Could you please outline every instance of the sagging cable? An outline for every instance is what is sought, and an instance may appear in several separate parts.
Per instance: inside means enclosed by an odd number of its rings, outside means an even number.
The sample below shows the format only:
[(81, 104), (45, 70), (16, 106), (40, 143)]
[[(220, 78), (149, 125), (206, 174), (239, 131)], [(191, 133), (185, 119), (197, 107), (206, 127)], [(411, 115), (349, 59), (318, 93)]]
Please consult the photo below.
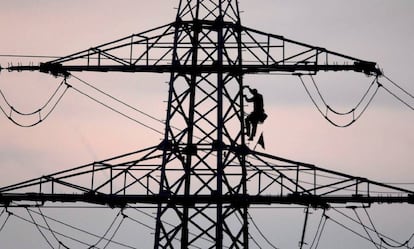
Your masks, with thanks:
[[(123, 210), (120, 210), (113, 220), (110, 225), (105, 232), (98, 241), (91, 246), (90, 248), (96, 248), (96, 247), (101, 241), (105, 239), (107, 243), (106, 244), (104, 248), (111, 242), (111, 239), (106, 239), (106, 237), (109, 232), (113, 227), (116, 221), (120, 215), (122, 211)], [(121, 220), (120, 224), (123, 222)], [(119, 225), (118, 228), (115, 230), (119, 229)], [(122, 220), (124, 220), (125, 216), (124, 218)], [(115, 231), (114, 234), (116, 233)]]
[[(4, 93), (0, 89), (0, 96), (2, 101), (6, 106), (0, 104), (0, 109), (3, 113), (11, 122), (20, 127), (27, 128), (35, 126), (43, 121), (49, 117), (49, 116), (55, 109), (60, 102), (70, 86), (66, 81), (65, 77), (53, 93), (43, 105), (35, 111), (29, 112), (24, 112), (16, 109), (9, 101), (6, 97)], [(31, 117), (36, 120), (25, 125), (22, 121), (17, 120), (19, 119), (15, 117), (16, 115), (22, 117)], [(47, 113), (42, 113), (45, 111)]]
[[(47, 230), (49, 230), (46, 227), (36, 223), (21, 216), (10, 212), (8, 211), (10, 214), (17, 218), (21, 220), (37, 226), (40, 228)], [(53, 231), (57, 234), (61, 236), (76, 242), (83, 245), (90, 247), (91, 245), (84, 242), (71, 236), (66, 235), (62, 233), (60, 233), (56, 231)]]
[(26, 208), (26, 210), (30, 217), (33, 223), (39, 232), (45, 240), (49, 246), (53, 249), (54, 249), (54, 247), (47, 237), (40, 228), (39, 224), (36, 222), (34, 218), (30, 212), (28, 208)]
[(43, 219), (44, 222), (51, 233), (52, 235), (58, 243), (59, 245), (59, 249), (62, 246), (67, 249), (69, 249), (69, 247), (68, 247), (60, 240), (59, 239), (56, 235), (54, 231), (55, 230), (52, 230), (49, 224), (46, 219), (45, 215), (42, 212), (39, 206), (38, 209), (38, 210), (40, 214)]
[[(366, 208), (364, 208), (364, 210), (366, 214), (374, 232), (375, 232), (377, 236), (381, 241), (381, 242), (390, 247), (395, 248), (400, 248), (404, 247), (409, 248), (408, 245), (408, 244), (413, 237), (414, 235), (413, 233), (410, 238), (403, 243), (398, 243), (400, 244), (393, 245), (386, 241), (382, 235), (378, 232), (373, 222), (373, 221)], [(395, 243), (397, 242), (395, 240), (391, 240)]]
[(278, 249), (278, 247), (277, 247), (271, 242), (270, 241), (263, 233), (259, 228), (250, 214), (249, 212), (248, 215), (248, 216), (251, 221), (253, 225), (262, 237), (267, 243), (271, 248)]
[(381, 249), (381, 243), (379, 247), (378, 247), (376, 242), (375, 242), (370, 234), (367, 229), (366, 224), (365, 226), (361, 219), (358, 213), (354, 207), (353, 210), (359, 222), (359, 223), (363, 228), (369, 239), (377, 249)]
[[(69, 224), (63, 222), (51, 217), (44, 215), (45, 218), (63, 226), (71, 229), (75, 231), (80, 232), (98, 239), (100, 239), (103, 237), (95, 234), (85, 230), (81, 229)], [(119, 246), (126, 248), (134, 249), (135, 247), (130, 246), (123, 243), (112, 240), (112, 243)], [(63, 235), (61, 234), (56, 231), (53, 231), (54, 233), (59, 235), (60, 236), (68, 238), (67, 237), (69, 236)], [(38, 215), (42, 215), (41, 213), (37, 212), (34, 210), (30, 210), (31, 212), (36, 214)], [(101, 240), (108, 241), (108, 239), (104, 238)]]
[[(367, 89), (358, 103), (350, 111), (344, 112), (340, 112), (334, 109), (329, 105), (328, 105), (320, 91), (313, 77), (310, 75), (314, 88), (316, 89), (318, 96), (320, 100), (324, 106), (325, 112), (322, 109), (314, 97), (311, 93), (300, 73), (298, 76), (307, 94), (311, 100), (314, 105), (322, 116), (330, 123), (335, 127), (344, 128), (351, 126), (355, 122), (360, 119), (372, 102), (378, 91), (381, 86), (378, 81), (378, 77), (375, 77)], [(352, 115), (352, 119), (348, 123), (340, 124), (334, 120), (330, 116), (329, 118), (329, 113), (333, 113), (337, 116), (347, 116)], [(377, 88), (376, 86), (375, 90), (372, 90), (376, 84)], [(367, 103), (363, 106), (360, 106), (365, 102)], [(357, 112), (360, 108), (361, 110), (358, 114)], [(370, 97), (369, 94), (370, 92), (372, 92)]]
[[(382, 243), (387, 244), (382, 241), (386, 239), (390, 241), (391, 241), (396, 244), (401, 244), (401, 243), (391, 238), (390, 237), (378, 232), (373, 225), (373, 223), (371, 223), (373, 227), (373, 228), (368, 227), (363, 224), (362, 224), (357, 220), (342, 212), (337, 209), (334, 208), (332, 209), (346, 218), (360, 225), (365, 226), (366, 229), (376, 233), (377, 235), (381, 240), (381, 245)], [(408, 240), (409, 241), (414, 237), (414, 233)], [(402, 245), (405, 246), (409, 249), (408, 245), (404, 245), (405, 243)], [(372, 219), (369, 217), (368, 215), (369, 219)], [(382, 238), (384, 239), (381, 239)]]

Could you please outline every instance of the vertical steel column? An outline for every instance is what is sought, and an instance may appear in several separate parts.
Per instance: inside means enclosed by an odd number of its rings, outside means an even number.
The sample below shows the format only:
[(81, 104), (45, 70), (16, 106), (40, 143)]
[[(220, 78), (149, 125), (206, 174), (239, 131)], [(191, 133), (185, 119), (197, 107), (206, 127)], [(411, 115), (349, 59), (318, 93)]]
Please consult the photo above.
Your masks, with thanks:
[[(216, 180), (217, 188), (216, 194), (219, 199), (223, 194), (223, 178), (224, 174), (223, 151), (223, 130), (224, 126), (223, 113), (223, 90), (224, 86), (223, 77), (223, 71), (221, 70), (223, 67), (223, 59), (224, 39), (223, 34), (224, 22), (222, 14), (222, 3), (223, 2), (219, 1), (219, 14), (216, 20), (217, 34), (217, 65), (218, 69), (217, 76), (217, 143), (217, 176)], [(220, 201), (217, 203), (216, 214), (217, 218), (216, 231), (216, 248), (219, 249), (223, 248), (223, 205)]]
[[(154, 248), (188, 248), (193, 246), (211, 248), (238, 247), (248, 248), (247, 211), (247, 203), (222, 204), (224, 197), (239, 196), (247, 193), (246, 184), (245, 156), (236, 148), (245, 147), (243, 133), (244, 126), (243, 95), (240, 20), (236, 1), (213, 1), (187, 0), (180, 2), (175, 27), (174, 47), (168, 104), (165, 137), (162, 147), (163, 157), (159, 194), (164, 197), (165, 202), (158, 205)], [(197, 202), (198, 196), (211, 195), (211, 203)], [(240, 65), (240, 70), (226, 70), (226, 66)], [(181, 126), (185, 125), (182, 131), (171, 130), (173, 126)]]

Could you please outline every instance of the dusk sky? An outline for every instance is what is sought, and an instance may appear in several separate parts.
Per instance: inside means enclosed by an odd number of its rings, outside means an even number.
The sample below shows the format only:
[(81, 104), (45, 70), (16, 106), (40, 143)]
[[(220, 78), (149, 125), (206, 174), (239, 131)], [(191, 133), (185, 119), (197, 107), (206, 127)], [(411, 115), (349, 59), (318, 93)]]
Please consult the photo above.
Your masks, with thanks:
[[(264, 133), (267, 153), (386, 183), (412, 183), (399, 186), (414, 190), (414, 112), (383, 89), (379, 90), (378, 94), (363, 116), (349, 128), (336, 128), (324, 119), (315, 108), (297, 76), (253, 75), (245, 78), (246, 83), (255, 87), (264, 94), (265, 108), (269, 117), (259, 130)], [(243, 25), (365, 60), (377, 62), (384, 74), (410, 93), (414, 94), (414, 0), (347, 0), (286, 1), (276, 0), (240, 0)], [(51, 115), (43, 122), (31, 128), (21, 128), (12, 123), (1, 112), (0, 119), (0, 187), (158, 144), (163, 136), (151, 130), (111, 111), (73, 91), (69, 90)], [(0, 55), (30, 55), (63, 56), (174, 21), (178, 0), (123, 0), (119, 1), (75, 0), (68, 1), (38, 0), (3, 0), (0, 9), (1, 36), (0, 43)], [(75, 73), (74, 74), (131, 105), (160, 119), (165, 119), (168, 74)], [(35, 111), (43, 105), (62, 80), (36, 72), (28, 73), (8, 72), (3, 69), (0, 73), (0, 89), (15, 108), (27, 112)], [(372, 79), (365, 76), (354, 78), (344, 73), (315, 77), (328, 103), (339, 111), (348, 111), (354, 107), (367, 89)], [(276, 209), (263, 211), (252, 211), (265, 232), (281, 248), (296, 248), (300, 238), (303, 215), (302, 209), (293, 211)], [(385, 234), (404, 242), (414, 233), (413, 205), (384, 205), (371, 207), (379, 227)], [(24, 248), (30, 244), (16, 240), (21, 227), (34, 242), (33, 248), (50, 248), (40, 237), (35, 227), (25, 223), (10, 220), (0, 234), (0, 248)], [(331, 248), (335, 241), (343, 241), (335, 248), (375, 248), (374, 246), (331, 224), (321, 239), (320, 248)], [(126, 108), (122, 110), (149, 126), (162, 131), (163, 125)], [(35, 62), (39, 59), (0, 57), (0, 64), (3, 68), (10, 64)], [(380, 82), (391, 89), (413, 107), (414, 100), (395, 88), (383, 77)], [(282, 229), (276, 224), (296, 220), (295, 225)], [(311, 225), (316, 226), (320, 212), (315, 210)], [(268, 221), (273, 214), (277, 221)], [(105, 230), (101, 228), (95, 233), (102, 234)], [(68, 81), (77, 84), (73, 78)], [(0, 226), (4, 220), (0, 216)]]

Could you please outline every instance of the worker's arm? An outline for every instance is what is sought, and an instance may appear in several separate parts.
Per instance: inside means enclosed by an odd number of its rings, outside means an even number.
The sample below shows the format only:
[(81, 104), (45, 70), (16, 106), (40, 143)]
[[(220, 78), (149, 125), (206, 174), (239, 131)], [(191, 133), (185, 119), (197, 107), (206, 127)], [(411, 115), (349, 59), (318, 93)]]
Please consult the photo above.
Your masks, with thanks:
[(251, 86), (245, 85), (244, 84), (243, 89), (246, 88), (248, 88), (251, 93), (252, 93), (252, 89), (249, 87)]
[(248, 99), (247, 95), (243, 95), (246, 101), (249, 102), (253, 102), (254, 97), (253, 99), (253, 97), (249, 98)]
[[(253, 96), (250, 98), (246, 97), (248, 96), (244, 94), (245, 95), (243, 95), (247, 102), (253, 102)], [(247, 88), (248, 88), (251, 94), (253, 94), (252, 89), (248, 86), (246, 85), (242, 87), (244, 88), (242, 89)]]

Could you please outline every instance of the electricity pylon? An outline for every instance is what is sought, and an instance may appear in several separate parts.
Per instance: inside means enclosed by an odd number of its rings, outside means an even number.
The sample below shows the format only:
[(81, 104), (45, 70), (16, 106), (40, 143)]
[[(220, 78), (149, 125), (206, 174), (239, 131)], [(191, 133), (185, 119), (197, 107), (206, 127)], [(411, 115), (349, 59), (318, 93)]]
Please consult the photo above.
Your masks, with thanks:
[[(241, 24), (238, 1), (232, 0), (205, 1), (201, 0), (180, 0), (176, 20), (172, 23), (35, 66), (10, 66), (7, 70), (16, 71), (33, 70), (67, 78), (75, 71), (120, 72), (149, 72), (170, 74), (167, 111), (164, 138), (160, 145), (9, 186), (0, 188), (0, 203), (6, 206), (18, 206), (22, 203), (43, 204), (47, 202), (84, 202), (123, 208), (132, 203), (150, 204), (157, 208), (157, 213), (154, 248), (188, 248), (196, 245), (205, 248), (249, 248), (248, 208), (253, 205), (294, 204), (327, 209), (331, 203), (357, 203), (370, 204), (375, 202), (414, 203), (414, 192), (361, 178), (254, 151), (247, 146), (245, 139), (243, 85), (243, 75), (250, 74), (277, 72), (289, 74), (316, 74), (322, 71), (351, 71), (379, 77), (381, 73), (374, 62), (366, 61), (245, 27)], [(103, 177), (101, 172), (107, 172), (110, 177)]]

